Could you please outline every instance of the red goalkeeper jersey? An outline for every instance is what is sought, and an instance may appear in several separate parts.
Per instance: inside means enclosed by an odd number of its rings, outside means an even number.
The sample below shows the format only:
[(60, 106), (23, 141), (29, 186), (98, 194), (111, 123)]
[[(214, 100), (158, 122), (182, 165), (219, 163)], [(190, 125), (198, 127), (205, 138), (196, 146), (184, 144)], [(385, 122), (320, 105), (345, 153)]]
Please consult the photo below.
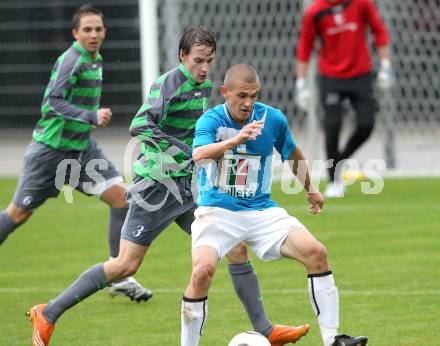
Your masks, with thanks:
[(357, 76), (370, 72), (372, 65), (367, 39), (367, 28), (371, 28), (375, 41), (376, 46), (384, 46), (388, 44), (389, 40), (387, 31), (372, 0), (337, 0), (333, 2), (326, 0), (317, 0), (308, 7), (304, 15), (299, 42), (297, 48), (297, 61), (308, 62), (317, 36), (320, 38), (321, 44), (319, 51), (319, 72), (323, 75), (334, 78), (348, 78)]

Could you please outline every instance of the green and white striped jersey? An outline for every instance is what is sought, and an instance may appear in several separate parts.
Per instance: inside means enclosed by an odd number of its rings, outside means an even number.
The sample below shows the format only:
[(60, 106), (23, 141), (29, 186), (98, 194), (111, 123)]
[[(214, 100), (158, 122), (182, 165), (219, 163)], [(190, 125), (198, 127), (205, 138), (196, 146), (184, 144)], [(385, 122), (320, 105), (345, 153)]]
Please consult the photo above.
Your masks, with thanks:
[(212, 82), (208, 80), (200, 84), (193, 78), (184, 65), (180, 63), (178, 67), (160, 76), (151, 87), (147, 101), (140, 109), (132, 121), (130, 128), (130, 133), (142, 141), (141, 152), (134, 166), (135, 173), (145, 178), (159, 181), (168, 178), (192, 175), (191, 154), (191, 148), (197, 119), (207, 110), (212, 87)]
[(33, 140), (49, 145), (52, 149), (71, 151), (82, 151), (88, 146), (90, 139), (90, 132), (93, 126), (98, 124), (97, 112), (99, 108), (102, 86), (102, 57), (98, 54), (96, 58), (92, 59), (89, 54), (77, 41), (58, 58), (53, 68), (48, 86), (45, 91), (41, 109), (42, 115), (33, 133)]

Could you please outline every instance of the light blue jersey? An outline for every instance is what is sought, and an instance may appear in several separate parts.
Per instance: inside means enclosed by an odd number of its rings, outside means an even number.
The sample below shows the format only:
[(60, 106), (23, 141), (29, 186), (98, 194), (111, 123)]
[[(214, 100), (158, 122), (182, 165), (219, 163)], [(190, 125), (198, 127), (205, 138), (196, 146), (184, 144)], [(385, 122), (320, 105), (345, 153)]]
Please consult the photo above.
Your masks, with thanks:
[[(215, 206), (233, 211), (248, 210), (261, 210), (278, 206), (271, 198), (272, 164), (273, 147), (279, 152), (284, 162), (296, 148), (296, 144), (290, 131), (286, 117), (281, 111), (261, 103), (256, 103), (247, 124), (255, 120), (264, 120), (264, 128), (255, 141), (251, 140), (225, 153), (220, 161), (206, 160), (199, 164), (196, 172), (199, 195), (197, 202), (198, 206)], [(206, 111), (197, 122), (193, 147), (202, 146), (226, 140), (235, 136), (243, 128), (230, 115), (224, 103)]]

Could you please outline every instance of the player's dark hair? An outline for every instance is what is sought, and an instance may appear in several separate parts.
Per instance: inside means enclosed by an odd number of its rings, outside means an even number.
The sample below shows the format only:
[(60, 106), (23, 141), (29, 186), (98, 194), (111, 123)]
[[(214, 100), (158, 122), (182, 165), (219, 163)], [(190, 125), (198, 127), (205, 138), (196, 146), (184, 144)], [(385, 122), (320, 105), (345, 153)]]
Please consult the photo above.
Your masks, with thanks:
[(93, 14), (100, 16), (104, 24), (104, 14), (92, 5), (90, 4), (84, 4), (77, 8), (73, 16), (72, 21), (72, 28), (76, 30), (79, 28), (81, 19), (84, 15)]
[(212, 49), (212, 53), (215, 53), (216, 49), (216, 35), (212, 30), (207, 27), (199, 25), (201, 26), (191, 27), (186, 29), (183, 34), (180, 41), (179, 46), (178, 55), (179, 53), (179, 61), (181, 61), (180, 56), (180, 52), (182, 49), (184, 54), (189, 54), (192, 47), (196, 45), (200, 45), (205, 46)]

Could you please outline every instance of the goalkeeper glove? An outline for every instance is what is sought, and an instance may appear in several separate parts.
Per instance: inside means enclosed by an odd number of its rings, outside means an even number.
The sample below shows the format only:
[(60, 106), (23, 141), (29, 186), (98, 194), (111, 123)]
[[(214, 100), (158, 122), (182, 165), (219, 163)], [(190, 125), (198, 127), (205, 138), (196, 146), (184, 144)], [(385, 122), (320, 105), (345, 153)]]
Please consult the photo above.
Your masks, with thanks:
[(393, 71), (391, 67), (391, 63), (389, 59), (383, 59), (381, 60), (381, 64), (377, 77), (377, 84), (380, 89), (386, 91), (386, 90), (390, 90), (393, 86), (395, 82), (395, 77)]
[(296, 81), (296, 102), (299, 108), (305, 111), (307, 111), (309, 108), (311, 100), (311, 94), (308, 88), (307, 87), (306, 82), (304, 78), (298, 78)]

